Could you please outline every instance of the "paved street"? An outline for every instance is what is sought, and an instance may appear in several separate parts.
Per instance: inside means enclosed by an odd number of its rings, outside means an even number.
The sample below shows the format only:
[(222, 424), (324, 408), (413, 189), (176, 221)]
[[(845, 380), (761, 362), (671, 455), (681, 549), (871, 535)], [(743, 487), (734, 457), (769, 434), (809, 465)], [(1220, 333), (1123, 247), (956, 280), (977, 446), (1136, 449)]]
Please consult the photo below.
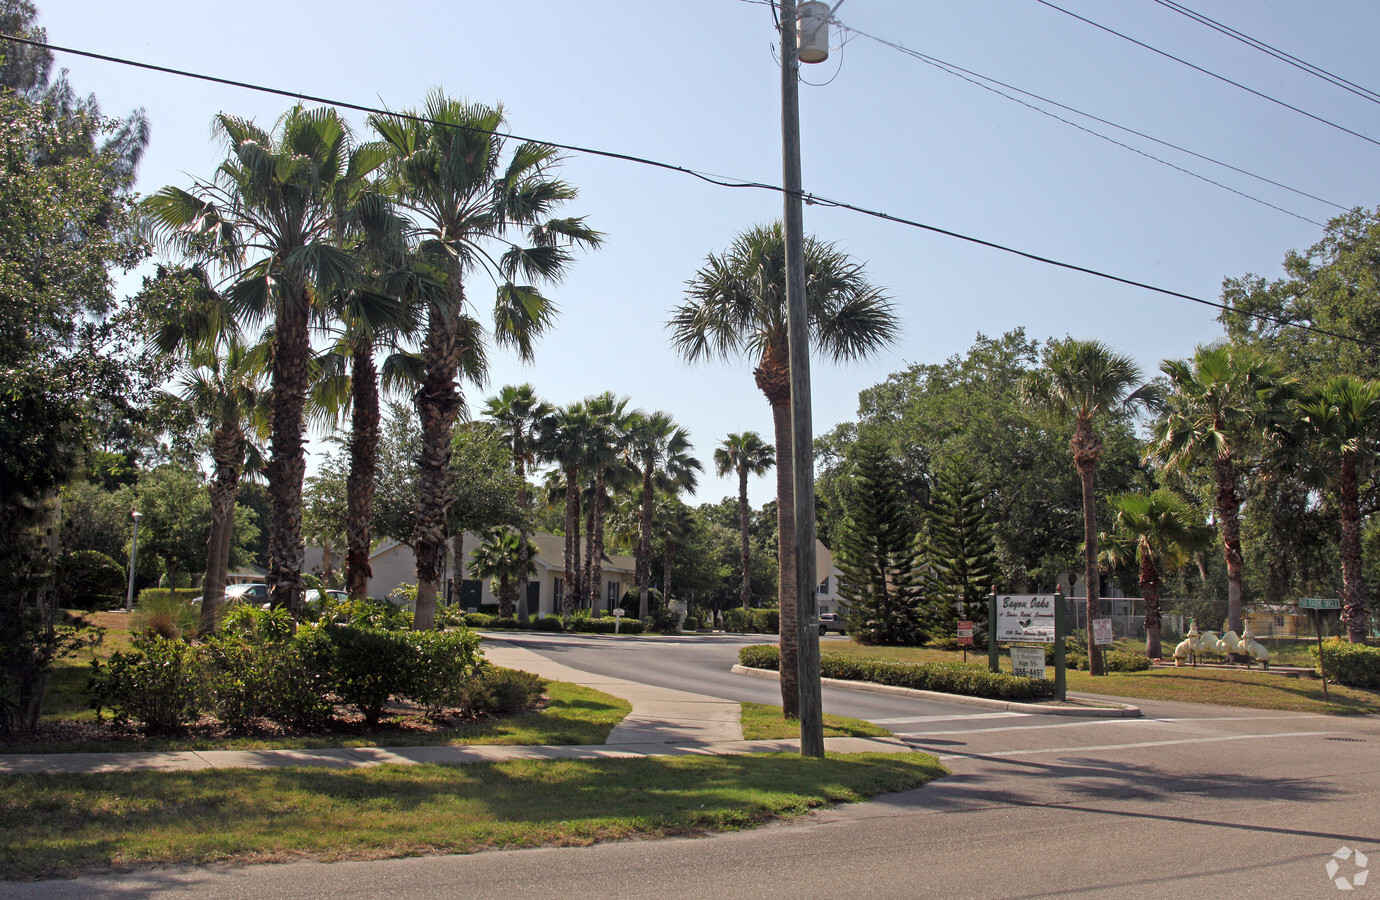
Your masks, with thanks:
[[(993, 711), (907, 698), (828, 690), (825, 709), (877, 721), (913, 745), (937, 754), (954, 774), (923, 788), (753, 831), (692, 839), (330, 865), (309, 863), (236, 869), (145, 872), (56, 883), (3, 885), (6, 898), (179, 898), (456, 897), (589, 898), (966, 897), (1174, 897), (1230, 894), (1295, 898), (1340, 896), (1332, 878), (1347, 878), (1353, 897), (1380, 896), (1380, 874), (1369, 884), (1354, 852), (1363, 851), (1369, 867), (1380, 870), (1380, 721), (1143, 702), (1144, 719), (1092, 720)], [(774, 700), (776, 683), (727, 673), (739, 645), (761, 638), (726, 637), (628, 641), (569, 636), (524, 636), (516, 642), (573, 668), (735, 700)]]

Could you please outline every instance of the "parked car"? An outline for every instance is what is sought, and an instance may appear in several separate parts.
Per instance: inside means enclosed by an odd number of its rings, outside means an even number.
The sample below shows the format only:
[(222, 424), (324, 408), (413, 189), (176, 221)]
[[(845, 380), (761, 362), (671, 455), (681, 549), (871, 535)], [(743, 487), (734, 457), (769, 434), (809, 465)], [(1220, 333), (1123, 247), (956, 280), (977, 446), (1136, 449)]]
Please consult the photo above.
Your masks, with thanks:
[[(251, 603), (266, 604), (268, 600), (267, 584), (262, 583), (240, 583), (225, 586), (225, 602), (227, 606), (237, 603)], [(191, 600), (191, 604), (198, 605), (202, 602), (203, 596), (198, 596)]]
[(342, 602), (349, 599), (346, 591), (341, 590), (329, 589), (322, 591), (315, 589), (308, 589), (304, 595), (304, 603), (309, 606), (319, 603), (324, 597), (330, 599), (335, 602)]
[(821, 613), (818, 618), (821, 636), (826, 635), (832, 631), (839, 634), (846, 634), (846, 622), (839, 614), (833, 613)]

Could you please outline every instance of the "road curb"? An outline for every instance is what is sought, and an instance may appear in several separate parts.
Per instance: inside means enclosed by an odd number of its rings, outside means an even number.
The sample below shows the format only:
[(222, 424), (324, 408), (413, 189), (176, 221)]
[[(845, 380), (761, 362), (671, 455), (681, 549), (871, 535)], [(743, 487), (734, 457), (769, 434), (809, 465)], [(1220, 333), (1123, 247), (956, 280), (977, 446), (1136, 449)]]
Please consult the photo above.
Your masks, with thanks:
[[(1074, 697), (1073, 702), (1095, 703), (1111, 705), (1064, 706), (973, 697), (863, 682), (822, 678), (821, 683), (830, 687), (919, 698), (988, 709), (1035, 714), (1089, 718), (1140, 718), (1143, 714), (1139, 708), (1128, 704), (1086, 700)], [(734, 673), (779, 681), (779, 672), (735, 665), (730, 669)]]

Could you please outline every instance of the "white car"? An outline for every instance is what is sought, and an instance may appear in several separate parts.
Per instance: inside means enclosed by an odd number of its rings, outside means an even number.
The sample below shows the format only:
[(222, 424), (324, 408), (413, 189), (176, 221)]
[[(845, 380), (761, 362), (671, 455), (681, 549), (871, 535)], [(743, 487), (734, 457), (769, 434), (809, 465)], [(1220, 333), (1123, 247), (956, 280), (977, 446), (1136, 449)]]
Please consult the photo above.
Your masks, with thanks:
[[(229, 605), (237, 603), (255, 603), (264, 604), (268, 602), (268, 591), (265, 583), (240, 583), (225, 586), (225, 603)], [(198, 596), (190, 602), (199, 605), (204, 597)]]

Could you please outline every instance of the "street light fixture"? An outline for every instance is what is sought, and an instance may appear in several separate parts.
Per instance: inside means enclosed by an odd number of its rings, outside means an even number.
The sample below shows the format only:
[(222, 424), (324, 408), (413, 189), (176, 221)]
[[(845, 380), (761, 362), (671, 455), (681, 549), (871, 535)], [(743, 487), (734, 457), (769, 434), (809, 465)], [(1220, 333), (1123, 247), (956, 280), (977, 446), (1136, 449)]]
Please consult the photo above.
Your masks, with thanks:
[(129, 569), (126, 604), (126, 613), (131, 612), (133, 604), (135, 575), (137, 560), (138, 527), (141, 514), (138, 510), (133, 510), (131, 514), (134, 524), (131, 555)]

